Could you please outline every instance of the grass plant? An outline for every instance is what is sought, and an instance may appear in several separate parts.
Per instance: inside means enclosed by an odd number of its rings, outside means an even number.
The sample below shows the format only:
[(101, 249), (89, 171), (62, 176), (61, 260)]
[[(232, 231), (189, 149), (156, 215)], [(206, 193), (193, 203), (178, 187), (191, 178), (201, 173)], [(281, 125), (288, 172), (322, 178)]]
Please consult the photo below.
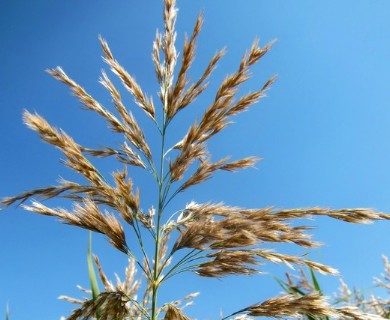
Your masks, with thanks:
[[(191, 202), (175, 213), (171, 213), (171, 206), (177, 195), (204, 182), (219, 171), (235, 172), (255, 165), (259, 158), (251, 157), (235, 160), (228, 157), (213, 161), (207, 142), (230, 125), (233, 117), (247, 110), (264, 96), (276, 77), (271, 78), (253, 92), (241, 94), (240, 87), (251, 78), (251, 69), (271, 48), (272, 42), (261, 47), (257, 39), (238, 63), (236, 69), (223, 80), (199, 121), (195, 120), (184, 135), (173, 144), (168, 144), (167, 135), (177, 114), (184, 111), (207, 89), (210, 78), (219, 61), (226, 54), (223, 48), (213, 56), (197, 81), (191, 82), (188, 73), (194, 61), (196, 44), (204, 20), (202, 14), (198, 16), (191, 34), (185, 40), (180, 57), (175, 45), (176, 35), (175, 26), (177, 11), (175, 0), (163, 0), (164, 31), (157, 33), (153, 44), (152, 59), (160, 90), (157, 103), (145, 93), (135, 79), (115, 58), (106, 41), (100, 37), (105, 62), (156, 129), (155, 139), (159, 141), (159, 150), (152, 149), (141, 126), (123, 100), (120, 92), (104, 70), (99, 80), (112, 98), (113, 109), (107, 109), (59, 67), (47, 71), (56, 79), (65, 84), (86, 109), (95, 112), (105, 119), (113, 132), (121, 135), (123, 144), (93, 148), (81, 145), (64, 131), (55, 128), (39, 114), (25, 111), (23, 117), (25, 124), (38, 133), (41, 139), (61, 150), (65, 157), (64, 164), (85, 178), (85, 183), (63, 180), (57, 185), (40, 188), (2, 199), (2, 206), (7, 207), (13, 204), (22, 205), (26, 210), (43, 215), (57, 217), (61, 222), (105, 235), (111, 245), (130, 258), (124, 281), (118, 278), (116, 284), (108, 280), (97, 257), (93, 258), (105, 290), (99, 292), (90, 249), (88, 255), (88, 263), (92, 294), (89, 300), (65, 299), (80, 304), (67, 319), (145, 319), (188, 320), (183, 307), (194, 295), (173, 302), (159, 301), (159, 289), (171, 278), (190, 271), (201, 277), (223, 277), (231, 275), (256, 275), (264, 263), (282, 263), (288, 266), (304, 266), (325, 274), (337, 274), (337, 270), (329, 266), (297, 256), (269, 249), (270, 244), (291, 243), (308, 250), (318, 245), (308, 233), (309, 227), (299, 223), (314, 216), (324, 216), (352, 223), (369, 223), (376, 220), (389, 219), (388, 215), (369, 209), (349, 209), (305, 208), (278, 210), (271, 208), (249, 209), (209, 202), (203, 203)], [(352, 313), (332, 307), (318, 290), (301, 296), (290, 292), (238, 310), (223, 318), (244, 319), (251, 317), (318, 317), (363, 319), (358, 312)], [(157, 188), (156, 203), (145, 211), (141, 205), (141, 191), (136, 189), (129, 173), (133, 166), (140, 168), (153, 177)], [(112, 181), (93, 164), (94, 157), (114, 157), (118, 162), (118, 170), (112, 173)], [(72, 200), (73, 209), (48, 207), (42, 201), (52, 198), (63, 198)], [(127, 243), (130, 232), (135, 236), (137, 243)], [(136, 275), (136, 268), (146, 283), (142, 285)], [(152, 247), (145, 245), (149, 240), (153, 243)]]

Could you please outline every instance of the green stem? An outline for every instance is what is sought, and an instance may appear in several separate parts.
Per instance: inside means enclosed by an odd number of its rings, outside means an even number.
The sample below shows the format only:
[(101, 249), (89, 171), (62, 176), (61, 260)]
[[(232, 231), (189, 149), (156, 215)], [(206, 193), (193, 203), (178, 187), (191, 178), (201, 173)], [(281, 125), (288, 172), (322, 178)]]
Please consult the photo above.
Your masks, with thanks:
[(158, 207), (156, 229), (155, 245), (154, 262), (153, 270), (152, 289), (152, 313), (151, 320), (156, 320), (158, 315), (157, 304), (158, 292), (159, 284), (159, 256), (161, 241), (161, 220), (163, 212), (164, 204), (164, 195), (166, 191), (164, 187), (164, 183), (163, 179), (164, 173), (164, 159), (165, 161), (164, 153), (165, 143), (166, 121), (166, 117), (164, 113), (163, 118), (163, 123), (161, 133), (162, 142), (161, 143), (160, 162), (160, 166), (159, 175), (157, 180), (158, 184)]

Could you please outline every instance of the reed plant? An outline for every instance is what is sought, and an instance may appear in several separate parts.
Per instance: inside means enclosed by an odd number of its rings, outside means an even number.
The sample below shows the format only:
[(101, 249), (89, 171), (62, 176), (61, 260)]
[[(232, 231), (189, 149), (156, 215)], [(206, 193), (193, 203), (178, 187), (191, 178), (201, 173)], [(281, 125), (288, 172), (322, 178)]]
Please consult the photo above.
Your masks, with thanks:
[[(201, 277), (218, 278), (233, 275), (245, 276), (257, 274), (264, 263), (282, 263), (288, 266), (307, 266), (316, 271), (326, 274), (337, 274), (337, 269), (305, 258), (269, 249), (272, 244), (291, 243), (308, 250), (319, 244), (310, 237), (308, 226), (300, 222), (315, 216), (324, 216), (352, 223), (369, 223), (376, 220), (389, 219), (388, 215), (369, 209), (330, 209), (317, 207), (279, 210), (271, 208), (248, 209), (212, 202), (199, 203), (192, 201), (173, 213), (171, 208), (178, 195), (204, 182), (219, 171), (235, 172), (255, 165), (259, 158), (251, 157), (235, 160), (228, 157), (213, 161), (207, 142), (231, 124), (233, 117), (247, 110), (265, 96), (276, 77), (271, 78), (253, 92), (241, 94), (240, 87), (251, 78), (251, 69), (271, 48), (272, 42), (261, 46), (257, 39), (243, 56), (234, 71), (223, 80), (200, 119), (193, 122), (183, 136), (177, 138), (176, 143), (169, 144), (167, 136), (178, 113), (183, 112), (207, 89), (210, 78), (218, 63), (225, 54), (224, 48), (213, 55), (197, 81), (190, 81), (189, 71), (194, 61), (197, 40), (204, 21), (202, 13), (198, 16), (191, 34), (185, 38), (180, 57), (175, 45), (176, 35), (175, 26), (177, 11), (175, 0), (163, 0), (164, 31), (157, 33), (153, 43), (152, 58), (160, 90), (157, 103), (145, 93), (135, 79), (115, 58), (107, 42), (99, 37), (105, 62), (156, 129), (154, 139), (159, 140), (159, 150), (153, 150), (141, 126), (128, 106), (124, 102), (120, 91), (104, 70), (99, 81), (111, 96), (113, 108), (109, 109), (101, 104), (59, 67), (47, 71), (56, 79), (65, 84), (86, 109), (97, 113), (106, 120), (111, 130), (123, 137), (123, 144), (92, 149), (78, 143), (64, 131), (54, 127), (39, 114), (25, 111), (23, 117), (25, 124), (38, 133), (41, 139), (61, 150), (65, 157), (64, 164), (85, 178), (85, 184), (62, 179), (59, 184), (29, 191), (1, 200), (2, 207), (7, 207), (13, 204), (22, 205), (26, 210), (43, 215), (57, 217), (61, 222), (105, 235), (112, 246), (130, 258), (124, 281), (118, 280), (116, 284), (108, 280), (97, 258), (94, 258), (104, 289), (101, 293), (95, 285), (91, 254), (89, 264), (93, 296), (86, 300), (67, 299), (80, 305), (67, 319), (145, 319), (188, 320), (182, 307), (193, 295), (171, 303), (159, 300), (159, 289), (171, 278), (186, 272), (192, 272)], [(358, 312), (351, 314), (344, 310), (332, 307), (322, 295), (315, 292), (307, 295), (284, 294), (240, 309), (223, 318), (242, 319), (253, 317), (298, 317), (305, 315), (345, 318), (366, 319)], [(141, 207), (141, 191), (135, 187), (130, 173), (133, 167), (140, 168), (152, 176), (157, 188), (156, 203), (147, 210)], [(118, 161), (118, 170), (112, 173), (112, 182), (105, 173), (100, 172), (91, 160), (96, 157), (112, 157)], [(73, 209), (49, 207), (41, 202), (52, 198), (62, 198), (72, 200)], [(136, 268), (144, 280), (143, 286), (136, 275)], [(134, 236), (136, 243), (127, 240)]]

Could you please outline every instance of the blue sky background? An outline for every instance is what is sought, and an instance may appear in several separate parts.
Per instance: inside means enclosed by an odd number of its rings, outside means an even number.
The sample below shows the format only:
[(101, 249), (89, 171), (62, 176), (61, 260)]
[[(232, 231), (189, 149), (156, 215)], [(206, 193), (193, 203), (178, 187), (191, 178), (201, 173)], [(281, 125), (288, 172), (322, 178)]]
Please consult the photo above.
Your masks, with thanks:
[[(199, 41), (197, 59), (192, 72), (194, 80), (217, 49), (227, 46), (229, 52), (217, 69), (208, 93), (187, 111), (178, 116), (172, 133), (180, 135), (211, 99), (218, 85), (225, 75), (234, 71), (242, 55), (257, 36), (264, 44), (273, 39), (279, 39), (271, 51), (253, 71), (254, 77), (243, 89), (243, 93), (258, 88), (274, 73), (280, 78), (259, 105), (234, 119), (236, 123), (209, 144), (216, 159), (231, 154), (237, 158), (254, 154), (264, 158), (256, 168), (236, 174), (218, 174), (204, 185), (178, 197), (176, 207), (192, 200), (200, 202), (211, 200), (244, 207), (273, 206), (283, 208), (318, 206), (337, 208), (348, 207), (369, 207), (390, 213), (390, 25), (388, 1), (339, 1), (179, 0), (178, 37), (179, 52), (184, 32), (190, 32), (199, 10), (204, 10), (206, 22)], [(121, 142), (117, 136), (108, 135), (104, 122), (92, 113), (80, 110), (78, 101), (69, 94), (69, 90), (43, 71), (58, 65), (102, 103), (109, 107), (110, 99), (98, 81), (101, 68), (108, 69), (102, 61), (97, 35), (101, 34), (108, 42), (115, 56), (151, 95), (158, 91), (150, 55), (156, 28), (162, 27), (162, 0), (50, 1), (0, 0), (0, 134), (2, 138), (0, 158), (0, 195), (5, 196), (56, 183), (59, 176), (71, 179), (75, 176), (59, 162), (60, 152), (42, 142), (22, 124), (21, 116), (23, 108), (43, 114), (53, 125), (62, 128), (82, 144), (94, 147), (107, 143)], [(56, 299), (59, 295), (82, 296), (74, 286), (78, 284), (88, 287), (86, 260), (87, 231), (60, 224), (53, 219), (31, 214), (12, 207), (0, 214), (0, 313), (9, 302), (12, 319), (59, 319), (74, 307)], [(312, 258), (338, 268), (348, 284), (368, 289), (382, 269), (380, 254), (390, 255), (389, 223), (381, 222), (368, 226), (358, 226), (321, 219), (310, 223), (317, 226), (314, 237), (327, 245), (309, 254)], [(195, 305), (188, 309), (189, 316), (201, 319), (218, 319), (221, 309), (225, 314), (280, 293), (280, 289), (270, 274), (248, 278), (201, 279), (191, 275), (179, 277), (162, 290), (161, 301), (170, 301), (194, 291), (202, 292)], [(127, 259), (110, 247), (102, 237), (94, 236), (94, 249), (110, 277), (116, 272), (122, 275)], [(136, 171), (130, 171), (141, 190), (146, 209), (155, 200), (149, 187), (151, 179)], [(337, 279), (329, 277), (321, 280), (328, 294), (337, 288)], [(141, 123), (146, 126), (149, 140), (156, 134), (142, 114), (134, 111)], [(266, 266), (265, 270), (283, 277), (284, 267)], [(101, 161), (99, 167), (108, 172), (113, 169), (112, 163)], [(61, 201), (51, 201), (52, 205), (61, 205)], [(127, 97), (128, 105), (133, 106), (131, 98)]]

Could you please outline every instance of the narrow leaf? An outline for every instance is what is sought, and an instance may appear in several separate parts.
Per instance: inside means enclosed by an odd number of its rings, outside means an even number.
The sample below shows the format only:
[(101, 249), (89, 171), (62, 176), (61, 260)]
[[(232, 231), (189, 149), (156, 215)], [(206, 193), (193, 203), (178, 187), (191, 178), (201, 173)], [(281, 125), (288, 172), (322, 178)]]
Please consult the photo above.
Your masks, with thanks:
[[(90, 230), (89, 234), (88, 245), (87, 254), (88, 272), (92, 295), (93, 300), (97, 298), (99, 296), (100, 292), (96, 275), (93, 263), (92, 250), (92, 233)], [(98, 320), (100, 319), (100, 311), (98, 311), (96, 316)]]
[(275, 281), (279, 284), (286, 293), (292, 293), (291, 291), (291, 287), (288, 284), (277, 277), (274, 277)]
[(5, 320), (9, 320), (9, 316), (10, 312), (9, 310), (9, 306), (8, 303), (6, 307)]
[(323, 295), (323, 293), (321, 289), (318, 281), (316, 276), (315, 275), (315, 274), (311, 267), (310, 270), (310, 272), (312, 280), (313, 285), (316, 290), (317, 290), (319, 294)]

